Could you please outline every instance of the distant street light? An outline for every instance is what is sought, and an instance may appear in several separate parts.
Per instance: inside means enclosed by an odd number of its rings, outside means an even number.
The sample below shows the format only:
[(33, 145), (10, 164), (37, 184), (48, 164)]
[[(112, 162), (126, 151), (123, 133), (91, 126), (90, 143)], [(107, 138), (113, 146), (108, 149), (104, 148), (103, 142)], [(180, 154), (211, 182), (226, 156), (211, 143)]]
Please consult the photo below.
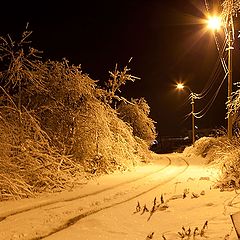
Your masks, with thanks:
[(176, 86), (177, 89), (179, 90), (183, 90), (185, 88), (189, 90), (191, 99), (191, 105), (192, 109), (191, 113), (192, 117), (192, 141), (194, 145), (195, 142), (195, 117), (194, 113), (195, 109), (195, 101), (194, 101), (196, 98), (196, 94), (192, 92), (190, 88), (186, 86), (182, 83), (178, 83)]
[(177, 84), (177, 89), (182, 90), (184, 88), (184, 84), (180, 83)]
[[(232, 51), (234, 48), (233, 49), (234, 33), (233, 20), (232, 16), (228, 19), (227, 26), (225, 29), (225, 31), (227, 42), (227, 46), (226, 50), (228, 51), (228, 102), (229, 100), (228, 109), (228, 128), (227, 132), (228, 134), (228, 138), (231, 139), (232, 137), (232, 124), (233, 126), (232, 115), (230, 111), (229, 112), (229, 107), (231, 103), (232, 99)], [(208, 22), (208, 27), (214, 31), (214, 32), (220, 29), (223, 25), (221, 20), (220, 17), (215, 16), (213, 17), (209, 17)]]

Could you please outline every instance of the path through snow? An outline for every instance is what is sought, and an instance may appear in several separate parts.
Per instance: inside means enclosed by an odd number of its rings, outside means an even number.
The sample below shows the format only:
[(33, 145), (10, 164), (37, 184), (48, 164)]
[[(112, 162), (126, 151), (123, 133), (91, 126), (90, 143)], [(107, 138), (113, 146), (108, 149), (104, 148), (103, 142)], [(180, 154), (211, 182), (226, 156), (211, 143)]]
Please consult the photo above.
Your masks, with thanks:
[[(0, 240), (13, 240), (17, 239), (26, 240), (42, 239), (51, 240), (126, 240), (164, 239), (169, 240), (181, 239), (179, 235), (186, 236), (184, 239), (226, 239), (233, 240), (237, 239), (236, 233), (232, 229), (230, 214), (239, 211), (239, 197), (234, 191), (228, 192), (222, 192), (218, 189), (213, 188), (218, 172), (214, 167), (204, 165), (204, 158), (187, 158), (180, 154), (170, 154), (166, 155), (158, 155), (152, 163), (146, 166), (136, 167), (133, 171), (122, 174), (116, 173), (93, 180), (82, 186), (70, 192), (65, 192), (32, 199), (26, 199), (18, 201), (0, 202)], [(190, 238), (185, 235), (189, 232), (190, 227)], [(195, 229), (195, 238), (193, 233)]]

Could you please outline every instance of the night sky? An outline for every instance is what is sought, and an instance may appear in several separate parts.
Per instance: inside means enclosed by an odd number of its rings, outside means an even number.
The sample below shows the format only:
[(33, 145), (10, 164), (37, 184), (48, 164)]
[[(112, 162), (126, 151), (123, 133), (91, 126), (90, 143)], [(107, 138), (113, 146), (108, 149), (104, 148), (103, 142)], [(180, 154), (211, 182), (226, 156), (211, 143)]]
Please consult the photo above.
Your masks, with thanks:
[[(100, 84), (108, 79), (109, 75), (108, 71), (114, 69), (116, 62), (122, 69), (127, 63), (131, 74), (140, 78), (133, 83), (129, 82), (122, 90), (122, 95), (130, 99), (144, 97), (151, 108), (151, 118), (157, 122), (157, 130), (160, 135), (180, 135), (184, 129), (191, 129), (191, 119), (184, 118), (191, 110), (190, 102), (185, 103), (188, 96), (188, 91), (178, 92), (175, 88), (175, 83), (182, 80), (193, 92), (200, 93), (209, 82), (213, 81), (214, 67), (218, 60), (218, 55), (212, 32), (207, 31), (202, 19), (206, 18), (206, 11), (204, 0), (161, 0), (85, 1), (59, 1), (55, 3), (51, 1), (33, 1), (29, 3), (22, 1), (15, 3), (7, 1), (1, 6), (0, 23), (0, 32), (2, 37), (9, 33), (12, 37), (20, 35), (29, 22), (28, 29), (33, 31), (31, 38), (33, 47), (43, 52), (43, 59), (59, 60), (66, 58), (73, 64), (81, 64), (83, 72), (88, 74), (93, 80), (99, 80)], [(226, 127), (226, 108), (225, 103), (227, 96), (227, 81), (225, 81), (220, 90), (212, 106), (204, 117), (195, 121), (198, 128), (213, 128)], [(220, 66), (219, 71), (209, 95), (202, 99), (196, 101), (196, 111), (200, 111), (209, 102), (223, 78), (224, 74)], [(235, 82), (240, 74), (238, 65), (239, 57), (238, 39), (236, 38), (234, 54), (233, 76)], [(210, 11), (216, 11), (216, 0), (209, 3)], [(221, 43), (221, 32), (219, 38)], [(132, 61), (128, 64), (130, 57)]]

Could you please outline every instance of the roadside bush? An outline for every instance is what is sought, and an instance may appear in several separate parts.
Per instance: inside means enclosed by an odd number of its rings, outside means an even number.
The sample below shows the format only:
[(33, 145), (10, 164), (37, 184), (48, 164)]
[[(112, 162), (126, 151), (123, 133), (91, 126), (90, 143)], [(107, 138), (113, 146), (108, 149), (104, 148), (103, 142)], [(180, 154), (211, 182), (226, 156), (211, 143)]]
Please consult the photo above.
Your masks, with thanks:
[(196, 141), (194, 145), (186, 148), (183, 153), (189, 157), (200, 156), (206, 158), (207, 163), (212, 163), (215, 167), (219, 169), (219, 177), (216, 182), (215, 186), (222, 189), (231, 188), (240, 189), (240, 140), (236, 137), (230, 140), (226, 137), (220, 137), (216, 138), (210, 137), (204, 137)]
[(144, 149), (144, 145), (138, 143), (132, 134), (132, 129), (129, 127), (122, 121), (118, 118), (116, 112), (108, 106), (96, 100), (94, 101), (88, 102), (83, 106), (76, 117), (75, 142), (73, 152), (74, 157), (79, 161), (84, 161), (87, 171), (96, 171), (94, 172), (102, 171), (106, 172), (111, 171), (115, 168), (121, 168), (125, 169), (133, 165), (140, 160), (142, 160), (143, 155), (147, 155), (147, 148)]
[(221, 175), (219, 180), (217, 184), (217, 186), (223, 189), (228, 188), (232, 188), (239, 189), (240, 187), (240, 142), (238, 138), (234, 138), (230, 141), (225, 141), (224, 145), (220, 150), (219, 148), (218, 157), (218, 164), (220, 165), (221, 169)]
[(139, 98), (141, 99), (132, 99), (131, 103), (128, 103), (122, 102), (117, 109), (120, 118), (131, 126), (133, 130), (133, 135), (138, 137), (144, 140), (149, 144), (156, 138), (156, 132), (153, 120), (149, 118), (150, 108), (145, 99), (143, 98)]
[(196, 156), (200, 156), (204, 158), (206, 158), (207, 162), (209, 163), (217, 159), (217, 154), (220, 148), (221, 149), (222, 148), (227, 140), (227, 138), (225, 137), (202, 137), (195, 142), (194, 145), (189, 146), (184, 149), (183, 154), (184, 154), (189, 157)]
[(97, 86), (97, 82), (93, 80), (86, 74), (82, 73), (80, 66), (70, 65), (66, 59), (59, 61), (42, 61), (37, 50), (29, 47), (27, 39), (32, 32), (25, 32), (20, 40), (15, 42), (10, 38), (0, 38), (0, 149), (0, 200), (6, 200), (12, 198), (32, 197), (39, 193), (48, 191), (53, 192), (72, 187), (76, 184), (81, 184), (84, 177), (111, 172), (115, 170), (125, 170), (143, 162), (147, 162), (151, 156), (146, 143), (147, 138), (143, 135), (141, 139), (133, 135), (133, 128), (120, 119), (116, 111), (110, 105), (115, 101), (129, 101), (119, 96), (115, 96), (115, 92), (128, 80), (132, 81), (136, 78), (127, 73), (129, 69), (125, 68), (121, 71), (115, 70), (112, 74), (113, 80), (109, 82), (109, 90), (104, 90)]
[(25, 111), (20, 112), (5, 108), (5, 109), (1, 111), (0, 128), (1, 130), (0, 143), (0, 200), (3, 200), (11, 198), (20, 198), (33, 196), (37, 193), (49, 191), (60, 191), (60, 190), (73, 187), (74, 179), (70, 177), (75, 175), (75, 179), (81, 180), (84, 176), (83, 167), (73, 161), (72, 157), (61, 154), (56, 147), (49, 145), (49, 138), (46, 133), (42, 130), (33, 113)]

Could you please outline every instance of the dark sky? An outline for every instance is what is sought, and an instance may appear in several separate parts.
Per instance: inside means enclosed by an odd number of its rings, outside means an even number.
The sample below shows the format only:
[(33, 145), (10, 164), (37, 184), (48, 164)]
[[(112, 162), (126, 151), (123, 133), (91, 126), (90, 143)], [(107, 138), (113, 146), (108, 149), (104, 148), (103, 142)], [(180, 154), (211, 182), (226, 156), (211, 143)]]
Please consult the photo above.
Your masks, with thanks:
[[(200, 93), (206, 84), (210, 81), (218, 55), (212, 32), (207, 31), (205, 26), (200, 20), (205, 18), (206, 10), (203, 0), (147, 0), (83, 1), (78, 1), (33, 1), (29, 2), (21, 1), (13, 2), (7, 1), (1, 6), (0, 23), (0, 32), (2, 37), (9, 33), (11, 36), (20, 35), (28, 22), (29, 28), (33, 33), (31, 38), (33, 46), (39, 50), (43, 50), (43, 59), (60, 60), (65, 57), (73, 64), (81, 64), (83, 72), (89, 74), (92, 79), (102, 82), (109, 77), (108, 71), (114, 69), (116, 62), (122, 68), (127, 64), (131, 70), (130, 74), (142, 78), (134, 83), (129, 82), (122, 90), (122, 94), (129, 99), (132, 97), (137, 98), (144, 97), (148, 102), (151, 108), (151, 116), (157, 123), (157, 130), (160, 135), (179, 135), (183, 129), (191, 129), (191, 119), (184, 120), (185, 115), (191, 111), (190, 102), (184, 103), (188, 96), (187, 92), (176, 92), (174, 84), (178, 81), (183, 81), (195, 92)], [(196, 120), (196, 125), (201, 128), (225, 127), (227, 82), (225, 81), (213, 105), (204, 117)], [(221, 70), (210, 95), (203, 99), (196, 101), (196, 111), (200, 111), (209, 101), (215, 92), (223, 77)], [(210, 11), (215, 10), (216, 0), (210, 4)], [(236, 47), (234, 58), (238, 58), (240, 48)], [(234, 71), (234, 79), (238, 77), (239, 70)], [(132, 61), (128, 64), (128, 60), (132, 57)], [(233, 67), (237, 69), (235, 60)]]

